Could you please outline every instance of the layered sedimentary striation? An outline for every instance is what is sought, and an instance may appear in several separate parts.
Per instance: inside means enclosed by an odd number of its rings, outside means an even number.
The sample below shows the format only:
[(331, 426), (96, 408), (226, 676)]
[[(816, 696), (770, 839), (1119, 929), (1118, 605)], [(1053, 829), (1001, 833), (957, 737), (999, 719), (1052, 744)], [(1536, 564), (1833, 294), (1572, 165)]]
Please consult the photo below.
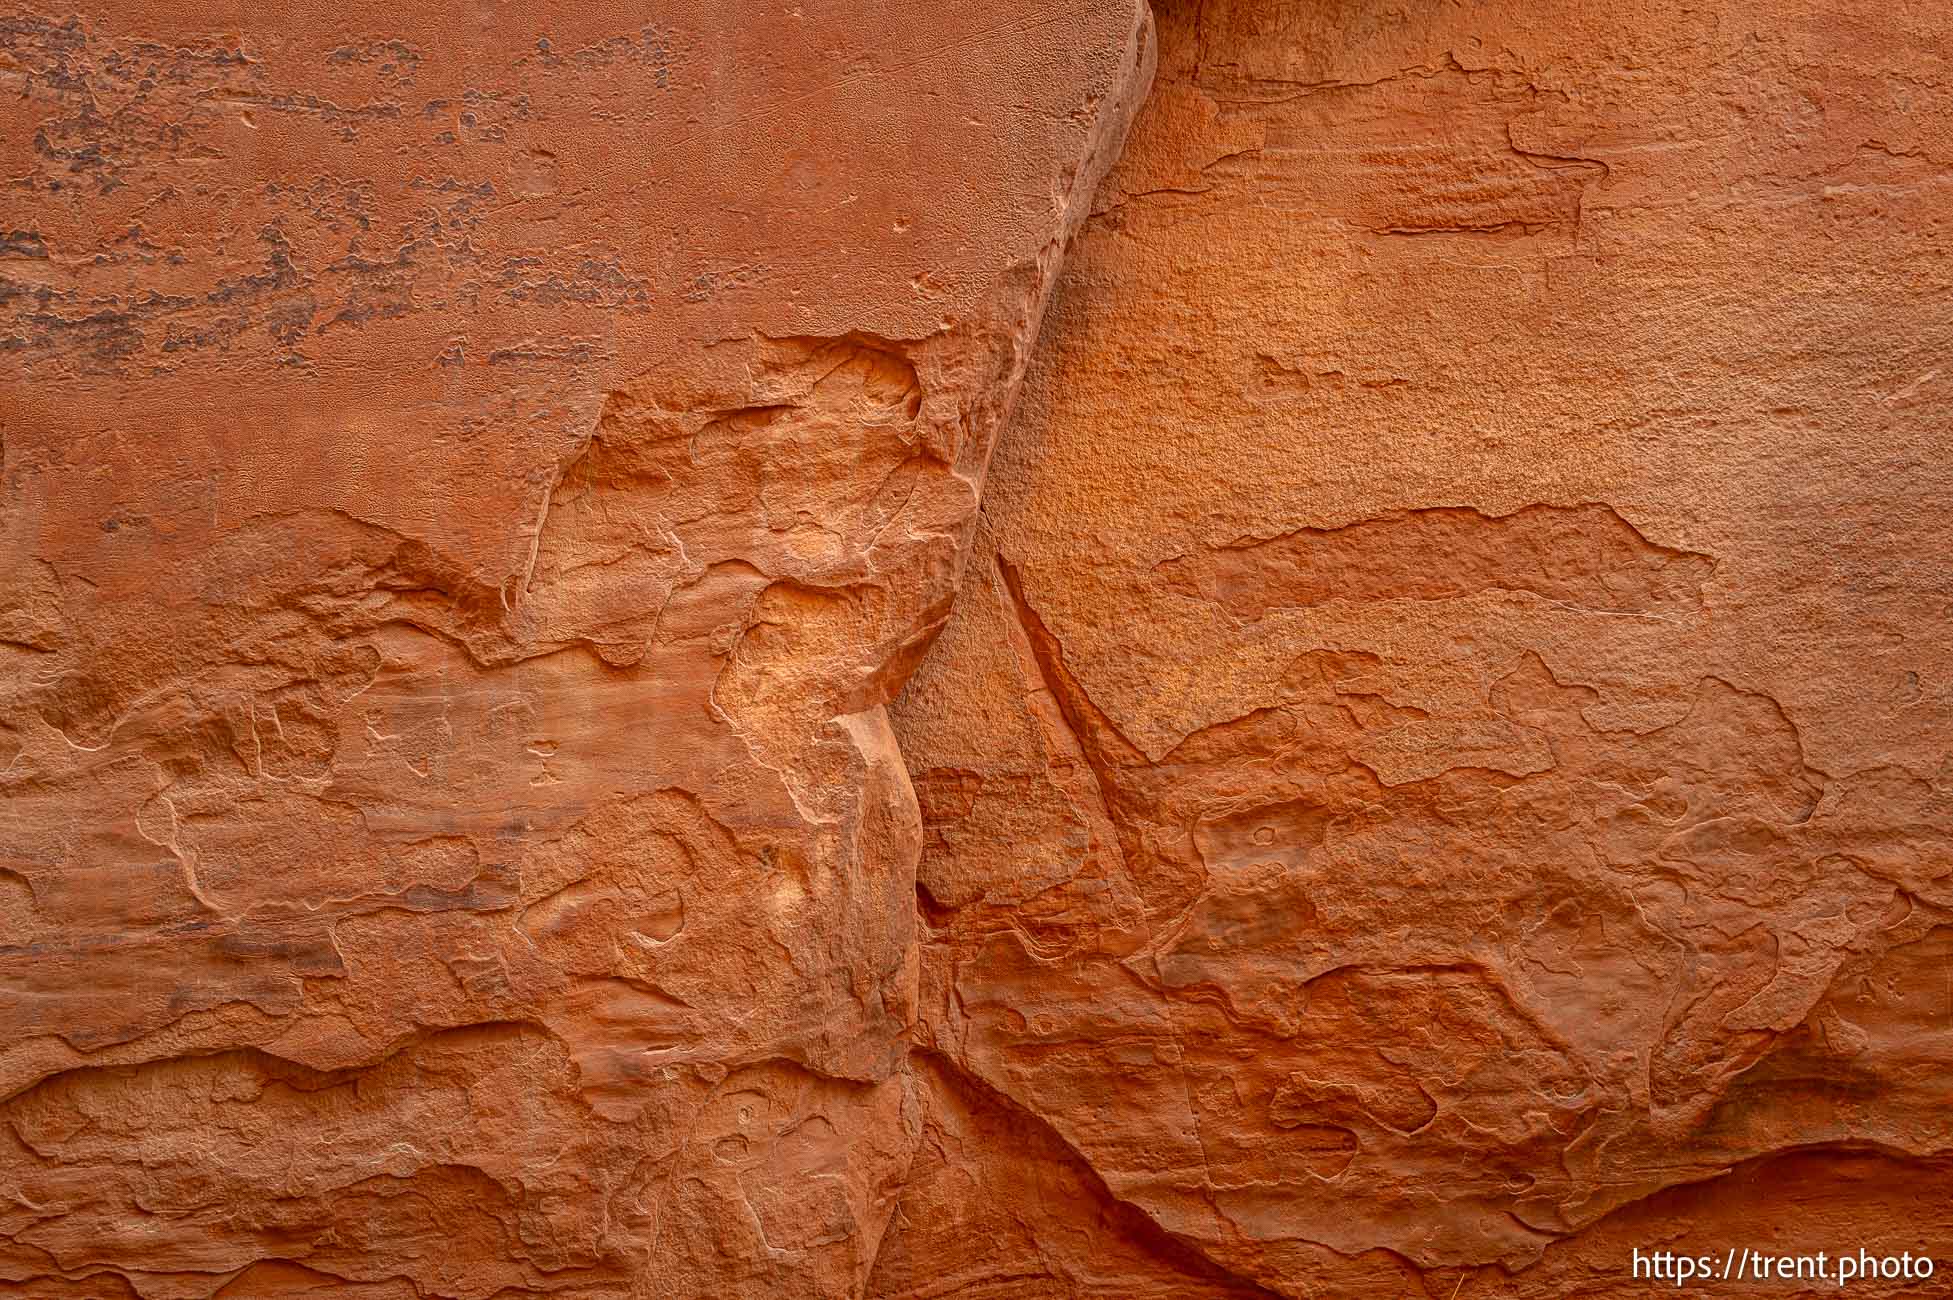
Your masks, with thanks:
[(17, 10), (0, 25), (8, 177), (0, 330), (8, 370), (0, 606), (0, 1291), (39, 1296), (841, 1296), (861, 1293), (924, 1129), (924, 1083), (905, 1064), (915, 1002), (914, 877), (920, 817), (883, 710), (948, 612), (986, 465), (1062, 255), (1151, 75), (1150, 17), (1140, 3), (1052, 6), (667, 5), (641, 26), (603, 8), (105, 6), (75, 19)]
[(139, 4), (0, 16), (0, 359), (0, 1291), (34, 1297), (860, 1297), (864, 1300), (1634, 1295), (1633, 1251), (1942, 1253), (1952, 1274), (1953, 750), (1947, 350), (1948, 19), (1923, 5), (1867, 16), (1787, 6), (1203, 4), (665, 6), (644, 22), (607, 11), (353, 4), (279, 12)]
[[(1953, 936), (1953, 696), (1948, 696), (1949, 528), (1933, 505), (1953, 486), (1945, 349), (1948, 23), (1916, 6), (1860, 17), (1807, 5), (1299, 6), (1159, 4), (1160, 74), (1073, 257), (989, 485), (957, 614), (895, 713), (924, 814), (922, 1051), (969, 1105), (1037, 1129), (1022, 1151), (966, 1141), (967, 1180), (912, 1183), (895, 1246), (931, 1250), (940, 1218), (985, 1222), (997, 1187), (1088, 1181), (1077, 1215), (1022, 1219), (1016, 1268), (966, 1295), (1566, 1296), (1644, 1294), (1632, 1250), (1947, 1253), (1953, 1034), (1941, 965)], [(885, 1294), (935, 1295), (917, 1278)]]

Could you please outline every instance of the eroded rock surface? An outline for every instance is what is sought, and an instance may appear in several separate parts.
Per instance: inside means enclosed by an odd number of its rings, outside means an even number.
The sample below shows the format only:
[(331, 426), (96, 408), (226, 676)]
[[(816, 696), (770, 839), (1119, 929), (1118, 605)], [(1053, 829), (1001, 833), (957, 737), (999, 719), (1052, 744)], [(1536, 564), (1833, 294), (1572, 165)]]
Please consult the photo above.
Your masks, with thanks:
[[(1953, 694), (1946, 234), (1951, 20), (1936, 6), (1279, 3), (1171, 0), (1152, 21), (1140, 3), (669, 5), (644, 18), (593, 7), (138, 4), (0, 16), (0, 365), (0, 1292), (37, 1298), (824, 1297), (991, 1300), (1636, 1296), (1634, 1250), (1953, 1254)], [(1851, 1295), (1930, 1295), (1918, 1284), (1859, 1281)]]
[[(1945, 225), (1953, 25), (1941, 9), (1906, 6), (1160, 4), (1160, 75), (1071, 262), (991, 483), (957, 614), (894, 713), (924, 816), (922, 1052), (970, 1100), (1038, 1135), (1018, 1153), (960, 1135), (906, 1192), (879, 1279), (883, 1295), (936, 1294), (886, 1268), (932, 1248), (945, 1217), (982, 1222), (996, 1188), (1083, 1184), (1064, 1215), (1044, 1196), (1012, 1226), (1019, 1269), (952, 1295), (1429, 1296), (1433, 1300), (1651, 1293), (1630, 1275), (1632, 1250), (1953, 1253), (1953, 1033), (1942, 966), (1953, 938), (1952, 488)], [(1863, 1294), (1922, 1294), (1920, 1282), (1859, 1282)]]
[(300, 6), (99, 5), (76, 17), (15, 8), (0, 21), (5, 167), (0, 343), (6, 369), (0, 599), (0, 1291), (31, 1296), (843, 1296), (861, 1293), (932, 1108), (906, 1058), (916, 995), (914, 876), (920, 818), (883, 711), (947, 614), (994, 435), (1016, 388), (1060, 258), (1151, 74), (1145, 5), (662, 5), (642, 22), (607, 7), (353, 4)]

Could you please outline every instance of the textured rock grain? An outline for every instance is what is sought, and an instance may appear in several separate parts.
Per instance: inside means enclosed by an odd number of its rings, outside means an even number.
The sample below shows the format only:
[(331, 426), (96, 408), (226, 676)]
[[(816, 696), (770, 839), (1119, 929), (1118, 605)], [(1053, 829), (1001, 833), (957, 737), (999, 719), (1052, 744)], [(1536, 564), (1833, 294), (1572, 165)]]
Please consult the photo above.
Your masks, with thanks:
[[(1953, 1015), (1942, 965), (1953, 937), (1953, 525), (1953, 390), (1946, 378), (1953, 26), (1940, 6), (1429, 4), (1161, 3), (1159, 77), (1073, 256), (991, 481), (957, 615), (894, 713), (925, 816), (922, 1041), (968, 1095), (1049, 1135), (1023, 1154), (971, 1141), (967, 1180), (913, 1183), (884, 1261), (922, 1250), (944, 1215), (982, 1216), (993, 1186), (1043, 1187), (1058, 1169), (1103, 1191), (1060, 1222), (1021, 1220), (1020, 1276), (967, 1295), (1416, 1296), (1438, 1300), (1647, 1294), (1632, 1249), (1952, 1253)], [(1093, 1271), (1163, 1235), (1178, 1251), (1143, 1285)], [(1874, 1282), (1866, 1294), (1917, 1294), (1920, 1283)]]
[(946, 615), (993, 439), (1033, 342), (1058, 261), (1149, 80), (1153, 50), (1145, 5), (661, 5), (651, 20), (593, 7), (352, 4), (99, 5), (74, 18), (16, 9), (0, 20), (7, 242), (0, 252), (0, 350), (7, 372), (0, 551), (0, 1291), (39, 1296), (843, 1296), (861, 1293), (930, 1111), (906, 1055), (915, 1002), (914, 881), (920, 817), (883, 711)]
[(1137, 1), (584, 7), (166, 4), (0, 12), (0, 1028), (0, 1293), (57, 1300), (793, 1297), (932, 1300), (1626, 1297), (1633, 1250), (1929, 1253), (1953, 1276), (1953, 577), (1949, 271), (1953, 18), (1912, 0), (1857, 14), (1819, 5), (1189, 1)]

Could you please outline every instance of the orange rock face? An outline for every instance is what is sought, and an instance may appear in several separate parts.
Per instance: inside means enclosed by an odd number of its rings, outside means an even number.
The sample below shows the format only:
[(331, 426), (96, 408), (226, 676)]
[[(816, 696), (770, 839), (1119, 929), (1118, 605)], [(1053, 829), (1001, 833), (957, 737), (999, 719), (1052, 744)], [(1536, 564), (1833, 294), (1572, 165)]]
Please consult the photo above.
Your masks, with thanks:
[(883, 710), (947, 613), (992, 442), (1028, 355), (1058, 262), (1151, 77), (1150, 15), (1133, 0), (1065, 6), (660, 5), (653, 22), (594, 7), (353, 4), (298, 7), (106, 5), (73, 20), (17, 10), (0, 23), (7, 171), (0, 341), (6, 361), (0, 658), (0, 1292), (41, 1296), (841, 1296), (861, 1293), (924, 1127), (923, 1083), (905, 1064), (915, 1003), (917, 806)]
[(0, 1295), (54, 1297), (658, 1297), (1024, 1300), (1647, 1295), (1635, 1252), (1944, 1256), (1939, 1280), (1860, 1278), (1850, 1295), (1935, 1295), (1953, 1275), (1953, 611), (1948, 271), (1953, 19), (1922, 3), (1859, 15), (1813, 5), (1205, 3), (663, 5), (651, 18), (577, 5), (201, 7), (135, 3), (0, 14), (0, 366)]
[[(961, 1092), (929, 1114), (962, 1177), (912, 1176), (890, 1248), (935, 1261), (948, 1219), (988, 1232), (1001, 1202), (1075, 1179), (1090, 1191), (1037, 1197), (985, 1287), (932, 1291), (922, 1268), (883, 1295), (1413, 1296), (1447, 1300), (1672, 1293), (1632, 1274), (1633, 1251), (1940, 1254), (1940, 1279), (1856, 1281), (1853, 1294), (1936, 1294), (1953, 1284), (1953, 1015), (1944, 966), (1953, 949), (1953, 528), (1936, 505), (1953, 493), (1946, 226), (1953, 26), (1942, 9), (1906, 5), (1863, 17), (1812, 5), (1302, 5), (1216, 0), (1161, 6), (1157, 81), (1070, 260), (1014, 422), (993, 466), (957, 615), (894, 714), (924, 814), (922, 1055)], [(1011, 1121), (1034, 1134), (1021, 1148), (989, 1136)]]

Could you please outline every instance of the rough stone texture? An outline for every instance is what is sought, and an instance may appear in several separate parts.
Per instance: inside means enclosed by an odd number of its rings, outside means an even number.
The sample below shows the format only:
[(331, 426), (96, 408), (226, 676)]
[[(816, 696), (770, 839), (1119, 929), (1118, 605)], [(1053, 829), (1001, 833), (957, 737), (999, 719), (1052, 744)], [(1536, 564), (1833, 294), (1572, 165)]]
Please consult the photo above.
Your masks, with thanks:
[[(884, 1296), (1414, 1296), (1440, 1300), (1673, 1293), (1630, 1278), (1632, 1249), (1938, 1252), (1938, 1282), (1861, 1284), (1851, 1294), (1947, 1294), (1953, 1263), (1953, 532), (1948, 213), (1953, 210), (1953, 20), (1942, 5), (1385, 4), (1161, 3), (1157, 82), (1072, 258), (989, 485), (957, 614), (894, 713), (924, 814), (922, 1055), (940, 1080), (926, 1123), (961, 1179), (917, 1166), (883, 1257)], [(1009, 1264), (958, 1291), (890, 1273), (902, 1258), (945, 1258), (944, 1220), (990, 1225), (1000, 1197), (1063, 1185), (1009, 1225)]]
[(0, 352), (5, 368), (0, 556), (0, 1292), (47, 1297), (835, 1297), (861, 1293), (933, 1107), (906, 1059), (916, 997), (914, 797), (883, 710), (947, 614), (992, 441), (1032, 344), (1059, 259), (1151, 76), (1150, 17), (1139, 0), (992, 3), (592, 6), (136, 3), (0, 16)]
[(1953, 1275), (1953, 545), (1949, 270), (1953, 17), (1923, 2), (1878, 6), (1172, 0), (1154, 38), (1139, 0), (591, 6), (131, 4), (0, 15), (0, 556), (0, 1294), (53, 1298), (834, 1297), (977, 1300), (1633, 1296), (1632, 1250), (1940, 1252)]

